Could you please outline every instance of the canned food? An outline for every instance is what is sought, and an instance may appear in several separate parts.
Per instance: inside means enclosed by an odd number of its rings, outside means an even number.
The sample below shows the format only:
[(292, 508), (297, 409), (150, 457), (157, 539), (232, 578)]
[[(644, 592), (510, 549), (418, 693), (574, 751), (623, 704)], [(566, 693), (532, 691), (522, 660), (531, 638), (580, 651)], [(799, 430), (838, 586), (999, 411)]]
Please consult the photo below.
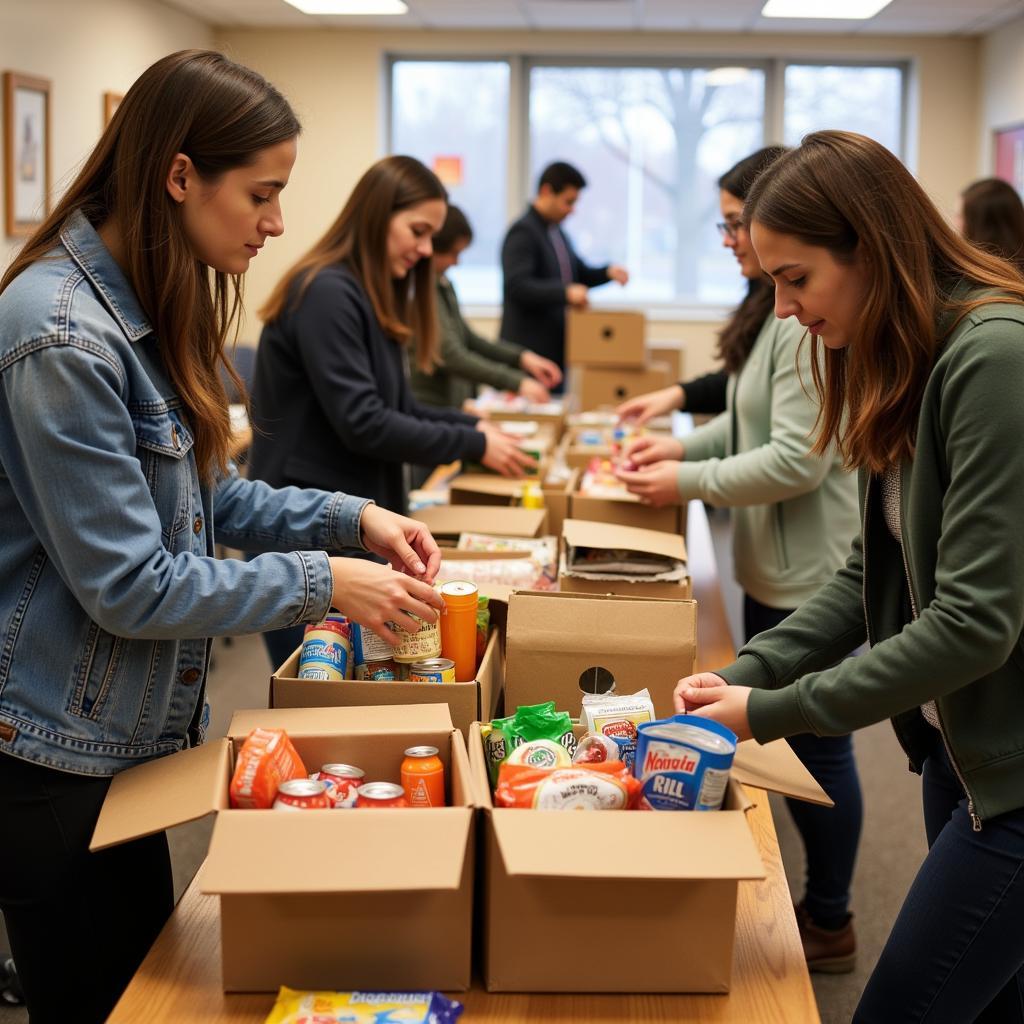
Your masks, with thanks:
[(431, 658), (412, 663), (409, 667), (409, 681), (415, 681), (437, 683), (444, 683), (455, 682), (455, 663), (449, 658)]
[(357, 666), (372, 662), (387, 661), (393, 659), (393, 650), (390, 644), (370, 629), (362, 626), (357, 623), (352, 623), (352, 640), (354, 659)]
[(424, 745), (407, 749), (401, 768), (402, 784), (410, 807), (442, 807), (446, 805), (445, 796), (444, 765), (438, 756), (438, 747)]
[(330, 763), (324, 765), (316, 776), (320, 781), (324, 783), (335, 808), (349, 808), (355, 805), (358, 787), (362, 784), (365, 774), (363, 770), (351, 765), (340, 763)]
[(352, 651), (349, 622), (329, 618), (318, 624), (306, 626), (299, 662), (298, 678), (303, 679), (340, 681), (348, 677)]
[(731, 730), (712, 720), (679, 715), (670, 719), (641, 724), (638, 729), (634, 774), (643, 784), (641, 806), (655, 810), (717, 810), (722, 804), (738, 738)]
[(404, 808), (409, 806), (403, 786), (387, 782), (369, 782), (358, 787), (355, 808)]
[(391, 624), (400, 637), (399, 645), (393, 650), (392, 658), (399, 663), (411, 664), (426, 659), (438, 658), (441, 653), (441, 644), (439, 624), (437, 620), (433, 622), (427, 622), (414, 615), (409, 616), (420, 625), (417, 633), (407, 633)]
[(280, 783), (273, 806), (274, 810), (289, 810), (325, 809), (333, 807), (333, 803), (323, 781), (309, 779), (293, 779)]
[(366, 662), (357, 668), (358, 678), (370, 681), (396, 681), (400, 676), (399, 667), (392, 657), (385, 659)]

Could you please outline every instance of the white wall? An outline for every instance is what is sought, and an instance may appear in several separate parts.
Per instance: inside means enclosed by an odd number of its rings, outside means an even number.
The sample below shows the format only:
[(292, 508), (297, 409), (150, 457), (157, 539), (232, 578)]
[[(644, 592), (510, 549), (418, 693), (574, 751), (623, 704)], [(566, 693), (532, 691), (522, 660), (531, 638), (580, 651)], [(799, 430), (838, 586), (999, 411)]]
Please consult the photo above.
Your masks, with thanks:
[(986, 35), (981, 41), (980, 64), (981, 113), (979, 120), (979, 176), (989, 176), (994, 168), (994, 130), (1024, 123), (1024, 16)]
[[(137, 76), (159, 57), (183, 48), (213, 46), (213, 32), (208, 25), (152, 0), (0, 0), (0, 68), (50, 80), (52, 175), (55, 193), (59, 193), (94, 145), (103, 128), (103, 92), (124, 93)], [(21, 241), (5, 237), (0, 226), (0, 267), (6, 267)], [(3, 187), (3, 169), (0, 165), (0, 191)]]
[[(974, 177), (977, 169), (978, 43), (976, 39), (905, 37), (655, 34), (582, 32), (577, 33), (369, 31), (321, 30), (220, 30), (217, 43), (233, 58), (256, 68), (287, 94), (306, 127), (290, 185), (284, 196), (286, 235), (266, 247), (247, 275), (247, 307), (251, 314), (291, 263), (321, 234), (362, 172), (385, 151), (384, 62), (386, 54), (588, 54), (697, 56), (701, 55), (908, 60), (912, 67), (911, 92), (919, 103), (919, 113), (910, 126), (909, 148), (916, 173), (938, 202), (950, 212), (962, 184)], [(685, 342), (687, 373), (696, 373), (711, 365), (717, 322), (659, 320), (651, 326), (651, 337)], [(497, 328), (493, 320), (477, 321), (486, 332)], [(251, 322), (244, 335), (255, 338), (259, 324)]]

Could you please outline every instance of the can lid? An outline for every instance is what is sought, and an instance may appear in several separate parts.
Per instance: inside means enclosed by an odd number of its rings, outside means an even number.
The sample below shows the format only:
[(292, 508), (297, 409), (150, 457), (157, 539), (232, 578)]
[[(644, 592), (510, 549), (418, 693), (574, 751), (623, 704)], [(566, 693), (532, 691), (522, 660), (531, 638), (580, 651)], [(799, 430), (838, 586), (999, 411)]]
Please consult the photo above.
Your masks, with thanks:
[(329, 763), (323, 765), (320, 769), (322, 773), (343, 777), (362, 778), (366, 775), (362, 769), (352, 765), (341, 763)]
[(409, 757), (430, 757), (438, 755), (438, 748), (434, 746), (424, 745), (411, 747), (405, 750), (405, 755)]
[(278, 788), (278, 794), (295, 797), (304, 797), (315, 796), (326, 793), (326, 785), (321, 781), (304, 778), (283, 781)]
[(443, 584), (440, 588), (440, 593), (445, 600), (458, 604), (475, 605), (479, 592), (478, 586), (472, 582), (461, 580), (455, 580)]
[(333, 618), (329, 618), (315, 624), (307, 624), (304, 631), (304, 636), (315, 631), (323, 631), (332, 632), (350, 639), (351, 633), (351, 627), (347, 620), (344, 621)]
[(410, 671), (414, 671), (421, 670), (425, 671), (454, 669), (454, 661), (450, 659), (441, 657), (423, 659), (412, 663), (410, 667)]
[(395, 783), (377, 781), (366, 783), (357, 789), (358, 796), (370, 799), (394, 799), (398, 797), (404, 797), (405, 792), (403, 787)]

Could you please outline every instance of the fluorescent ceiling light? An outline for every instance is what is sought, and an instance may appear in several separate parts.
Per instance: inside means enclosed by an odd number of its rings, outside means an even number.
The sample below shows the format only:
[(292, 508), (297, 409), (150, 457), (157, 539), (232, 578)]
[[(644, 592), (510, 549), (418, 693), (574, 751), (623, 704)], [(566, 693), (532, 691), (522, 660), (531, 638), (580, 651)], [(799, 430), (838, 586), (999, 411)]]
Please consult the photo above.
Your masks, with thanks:
[(401, 15), (408, 13), (408, 8), (404, 0), (286, 0), (284, 1), (306, 14), (315, 15)]
[(764, 17), (812, 19), (868, 19), (873, 17), (889, 4), (892, 0), (767, 0), (761, 12)]
[(744, 81), (750, 76), (751, 72), (749, 68), (734, 66), (715, 67), (704, 76), (707, 84), (714, 86), (728, 86), (737, 84)]

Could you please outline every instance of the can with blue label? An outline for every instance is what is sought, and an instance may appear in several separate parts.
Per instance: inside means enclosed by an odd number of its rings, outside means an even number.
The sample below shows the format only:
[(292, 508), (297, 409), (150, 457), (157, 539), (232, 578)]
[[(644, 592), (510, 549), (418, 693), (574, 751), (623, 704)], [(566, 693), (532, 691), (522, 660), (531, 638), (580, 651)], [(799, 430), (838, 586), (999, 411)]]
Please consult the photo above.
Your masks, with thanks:
[(637, 749), (633, 773), (643, 784), (640, 807), (653, 810), (718, 810), (722, 805), (738, 738), (730, 729), (712, 720), (677, 714), (672, 718), (638, 725)]
[(348, 678), (352, 649), (349, 623), (335, 618), (329, 618), (320, 623), (306, 626), (300, 656), (297, 677), (301, 679), (328, 681), (341, 681)]

